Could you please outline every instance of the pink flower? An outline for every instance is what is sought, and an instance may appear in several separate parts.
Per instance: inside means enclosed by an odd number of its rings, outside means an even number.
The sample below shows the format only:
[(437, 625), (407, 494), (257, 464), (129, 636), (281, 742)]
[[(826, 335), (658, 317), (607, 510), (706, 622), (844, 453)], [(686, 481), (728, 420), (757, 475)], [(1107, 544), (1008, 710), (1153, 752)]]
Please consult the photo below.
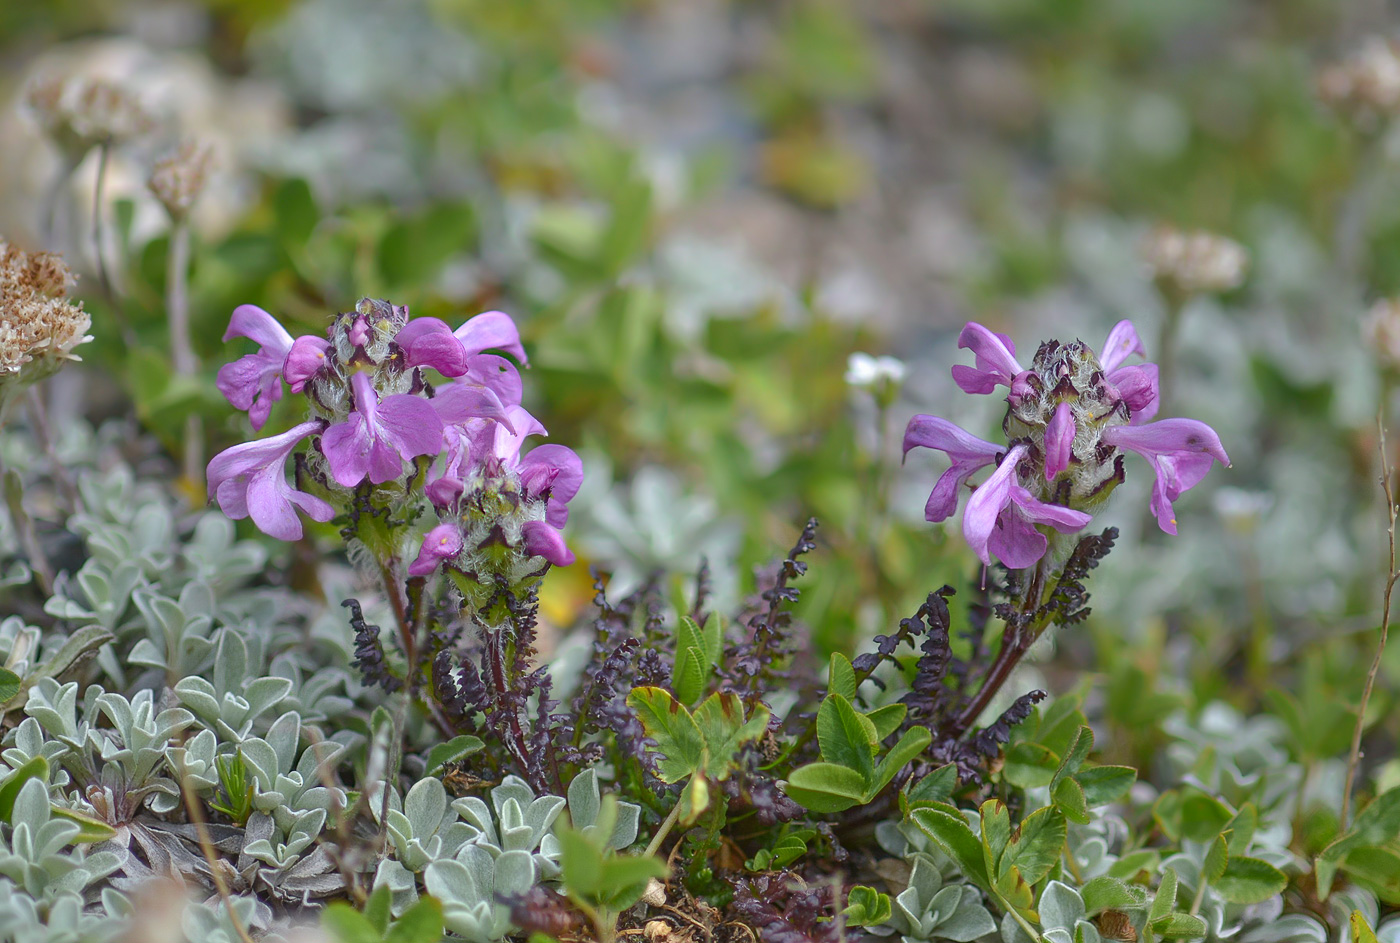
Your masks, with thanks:
[(1044, 473), (1047, 481), (1053, 480), (1057, 475), (1068, 467), (1072, 452), (1072, 447), (1076, 432), (1072, 409), (1068, 402), (1060, 402), (1046, 427), (1044, 437), (1045, 449)]
[(312, 335), (306, 335), (297, 338), (292, 344), (284, 362), (282, 373), (294, 393), (301, 393), (309, 381), (326, 366), (327, 356), (331, 349), (330, 343), (323, 338)]
[(978, 394), (991, 393), (998, 384), (1014, 388), (1014, 381), (1025, 372), (1015, 358), (1015, 345), (1008, 336), (992, 332), (988, 328), (970, 321), (959, 334), (958, 348), (968, 348), (974, 351), (976, 367), (958, 365), (952, 366), (952, 375), (956, 383), (964, 392)]
[(1150, 363), (1122, 367), (1121, 363), (1134, 353), (1145, 357), (1145, 350), (1131, 322), (1124, 318), (1112, 328), (1103, 346), (1099, 359), (1106, 381), (1116, 389), (1128, 406), (1132, 424), (1137, 425), (1154, 418), (1159, 405), (1158, 366)]
[(292, 489), (284, 474), (285, 461), (302, 439), (323, 429), (324, 422), (318, 420), (303, 423), (279, 435), (234, 446), (218, 454), (209, 462), (206, 473), (210, 498), (216, 499), (226, 515), (234, 519), (250, 518), (266, 534), (287, 541), (297, 540), (303, 535), (303, 526), (296, 513), (298, 508), (316, 521), (329, 521), (334, 514), (332, 506), (318, 497)]
[(260, 345), (258, 350), (220, 368), (217, 375), (216, 386), (235, 408), (248, 412), (254, 430), (260, 430), (267, 420), (273, 404), (282, 397), (281, 374), (284, 362), (293, 344), (292, 336), (269, 314), (257, 306), (246, 304), (236, 307), (222, 340), (227, 341), (237, 336), (249, 338)]
[(565, 543), (561, 532), (544, 521), (530, 521), (523, 524), (522, 531), (525, 550), (533, 556), (541, 556), (554, 566), (565, 567), (575, 562), (575, 556)]
[(402, 463), (420, 455), (435, 455), (440, 451), (443, 439), (443, 424), (429, 401), (409, 394), (395, 394), (379, 399), (368, 374), (360, 370), (351, 377), (351, 385), (356, 408), (345, 421), (329, 427), (322, 436), (321, 445), (334, 479), (344, 487), (353, 488), (368, 476), (372, 483), (380, 484), (397, 478), (402, 470)]
[(1028, 455), (1029, 445), (1021, 444), (1011, 449), (994, 473), (973, 492), (964, 514), (963, 525), (965, 539), (984, 564), (990, 565), (992, 555), (1013, 570), (1034, 565), (1044, 554), (1048, 545), (1046, 538), (1034, 525), (1048, 525), (1064, 533), (1075, 532), (1092, 520), (1090, 514), (1057, 505), (1041, 502), (1017, 482), (1017, 467)]
[(1117, 426), (1105, 430), (1102, 439), (1109, 444), (1136, 452), (1152, 462), (1156, 476), (1150, 506), (1162, 530), (1174, 535), (1178, 532), (1172, 502), (1203, 479), (1214, 461), (1218, 461), (1228, 467), (1230, 463), (1217, 434), (1206, 424), (1196, 420), (1177, 418), (1162, 420), (1140, 426)]
[(425, 535), (418, 555), (410, 565), (408, 573), (412, 576), (427, 576), (434, 572), (442, 561), (457, 556), (464, 546), (459, 527), (454, 521), (437, 525)]
[(406, 368), (428, 367), (447, 377), (457, 377), (467, 372), (468, 359), (466, 350), (447, 324), (437, 318), (423, 317), (408, 322), (394, 338), (396, 344), (403, 350)]
[(952, 461), (951, 467), (938, 479), (926, 504), (925, 519), (932, 522), (944, 521), (957, 510), (960, 489), (969, 477), (981, 468), (994, 463), (1005, 447), (979, 439), (947, 420), (927, 415), (916, 415), (908, 424), (903, 442), (905, 456), (913, 447), (925, 447), (944, 451)]
[(503, 350), (525, 366), (529, 363), (520, 340), (518, 329), (510, 316), (500, 311), (490, 311), (476, 315), (457, 328), (454, 334), (469, 355), (493, 349)]
[(567, 503), (577, 495), (583, 479), (582, 459), (569, 448), (556, 444), (544, 444), (534, 448), (520, 460), (518, 468), (522, 487), (531, 498), (546, 498), (546, 523), (555, 528), (564, 528), (568, 518)]

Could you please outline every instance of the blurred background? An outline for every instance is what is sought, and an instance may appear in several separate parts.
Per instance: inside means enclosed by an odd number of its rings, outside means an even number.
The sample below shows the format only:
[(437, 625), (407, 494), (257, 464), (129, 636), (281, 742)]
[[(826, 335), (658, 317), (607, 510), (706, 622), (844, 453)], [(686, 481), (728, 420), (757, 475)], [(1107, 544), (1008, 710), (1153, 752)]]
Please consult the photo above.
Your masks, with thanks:
[[(1082, 339), (1097, 348), (1114, 322), (1131, 317), (1164, 373), (1167, 412), (1211, 422), (1235, 462), (1179, 501), (1180, 537), (1163, 536), (1147, 514), (1151, 469), (1130, 457), (1127, 482), (1094, 525), (1121, 528), (1119, 547), (1092, 579), (1095, 613), (1087, 628), (1052, 640), (1039, 670), (1120, 667), (1122, 710), (1151, 689), (1236, 697), (1241, 676), (1260, 681), (1313, 645), (1318, 691), (1356, 689), (1376, 627), (1385, 559), (1377, 418), (1400, 362), (1400, 316), (1383, 302), (1400, 290), (1400, 181), (1388, 118), (1400, 101), (1400, 58), (1388, 44), (1400, 11), (1373, 0), (728, 0), (206, 0), (58, 0), (0, 5), (0, 233), (21, 247), (61, 250), (77, 270), (96, 341), (45, 391), (56, 430), (79, 439), (104, 420), (127, 423), (126, 456), (148, 474), (177, 480), (189, 413), (200, 417), (205, 455), (247, 436), (246, 422), (213, 388), (215, 370), (249, 346), (220, 340), (235, 305), (255, 302), (304, 334), (368, 294), (453, 322), (495, 307), (517, 318), (531, 358), (527, 405), (585, 458), (586, 480), (568, 536), (584, 563), (549, 577), (545, 611), (560, 625), (583, 615), (592, 592), (587, 563), (613, 574), (615, 593), (663, 571), (679, 582), (706, 557), (722, 598), (737, 601), (812, 514), (822, 523), (801, 610), (821, 649), (846, 649), (892, 626), (940, 584), (975, 585), (980, 574), (955, 525), (925, 524), (921, 509), (945, 459), (922, 449), (901, 465), (899, 442), (910, 415), (931, 412), (991, 438), (1002, 416), (998, 398), (962, 395), (948, 376), (961, 324), (973, 319), (1013, 336), (1026, 360), (1043, 338)], [(188, 216), (193, 375), (173, 368), (166, 313), (171, 217), (146, 185), (154, 161), (185, 140), (209, 150), (208, 176)], [(73, 147), (45, 109), (44, 83), (105, 79), (124, 90), (137, 113), (100, 148)], [(1202, 249), (1220, 277), (1197, 282), (1152, 255), (1170, 230), (1222, 236)], [(292, 399), (280, 403), (264, 435), (298, 421)], [(93, 238), (100, 239), (113, 292), (101, 292)], [(855, 352), (898, 357), (877, 369), (848, 360)], [(203, 486), (186, 476), (181, 485), (201, 507)]]

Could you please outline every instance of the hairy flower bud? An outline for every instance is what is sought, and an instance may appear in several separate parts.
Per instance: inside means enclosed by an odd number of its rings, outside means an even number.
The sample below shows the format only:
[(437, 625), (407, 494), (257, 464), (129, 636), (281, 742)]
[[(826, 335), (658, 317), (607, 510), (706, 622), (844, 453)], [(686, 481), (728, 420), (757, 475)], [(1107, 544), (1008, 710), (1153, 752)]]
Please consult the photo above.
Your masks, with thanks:
[(156, 161), (148, 181), (148, 187), (165, 208), (172, 220), (179, 221), (186, 217), (205, 186), (212, 162), (212, 151), (209, 146), (193, 141), (186, 141), (175, 150)]

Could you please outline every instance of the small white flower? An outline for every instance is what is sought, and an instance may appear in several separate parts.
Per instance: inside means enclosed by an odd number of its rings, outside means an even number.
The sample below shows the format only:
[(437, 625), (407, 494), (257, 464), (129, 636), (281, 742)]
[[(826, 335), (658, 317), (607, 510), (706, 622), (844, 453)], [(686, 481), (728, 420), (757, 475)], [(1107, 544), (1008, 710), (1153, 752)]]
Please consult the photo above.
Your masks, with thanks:
[(1168, 226), (1161, 226), (1154, 230), (1143, 243), (1142, 254), (1154, 277), (1173, 286), (1182, 293), (1188, 295), (1229, 291), (1242, 284), (1248, 267), (1248, 254), (1244, 247), (1228, 238), (1204, 231), (1184, 232)]
[(898, 359), (890, 356), (875, 357), (864, 352), (856, 352), (849, 355), (845, 381), (852, 388), (874, 390), (886, 385), (899, 386), (907, 376), (907, 365)]

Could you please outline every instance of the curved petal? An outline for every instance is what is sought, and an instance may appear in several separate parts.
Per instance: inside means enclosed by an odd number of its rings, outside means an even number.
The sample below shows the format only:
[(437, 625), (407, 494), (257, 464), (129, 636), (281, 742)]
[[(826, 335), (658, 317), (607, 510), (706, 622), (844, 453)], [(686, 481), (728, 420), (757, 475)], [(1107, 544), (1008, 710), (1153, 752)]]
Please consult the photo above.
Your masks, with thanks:
[(1115, 324), (1111, 330), (1099, 354), (1099, 364), (1106, 375), (1115, 370), (1133, 353), (1145, 356), (1145, 349), (1131, 321), (1124, 319)]
[(1116, 426), (1105, 429), (1102, 439), (1112, 445), (1131, 450), (1150, 458), (1160, 454), (1184, 452), (1208, 454), (1226, 466), (1230, 463), (1217, 434), (1204, 422), (1183, 418), (1172, 418), (1138, 426)]
[(254, 341), (264, 348), (264, 352), (275, 355), (279, 361), (285, 357), (293, 342), (292, 337), (282, 325), (266, 311), (255, 305), (245, 304), (234, 308), (228, 328), (222, 338), (226, 342), (237, 336), (245, 337)]
[(424, 538), (418, 555), (410, 565), (408, 573), (412, 576), (426, 576), (435, 571), (442, 560), (454, 557), (462, 550), (463, 542), (459, 527), (454, 523), (443, 523), (432, 528)]
[(328, 520), (334, 514), (331, 506), (319, 498), (295, 490), (286, 482), (284, 467), (287, 458), (303, 438), (324, 428), (323, 421), (310, 421), (299, 425), (277, 436), (238, 445), (216, 455), (209, 463), (206, 470), (209, 494), (232, 519), (251, 517), (260, 529), (272, 536), (288, 540), (298, 539), (303, 531), (294, 509), (300, 507), (316, 520)]
[(282, 375), (290, 385), (293, 393), (301, 393), (309, 380), (325, 367), (331, 346), (325, 338), (312, 335), (305, 335), (295, 339), (288, 352), (282, 367)]
[(1129, 408), (1130, 421), (1131, 425), (1140, 425), (1155, 417), (1160, 403), (1159, 390), (1159, 367), (1155, 364), (1147, 363), (1120, 368), (1106, 375), (1106, 379), (1117, 391)]
[(568, 520), (567, 503), (576, 496), (583, 480), (583, 469), (580, 457), (567, 447), (556, 444), (544, 444), (534, 448), (521, 459), (519, 467), (522, 484), (528, 493), (538, 495), (548, 490), (546, 522), (553, 527), (562, 528)]
[(1045, 454), (1044, 471), (1046, 480), (1052, 480), (1068, 467), (1072, 452), (1072, 447), (1076, 432), (1071, 406), (1066, 402), (1060, 402), (1045, 429)]
[(458, 377), (467, 372), (468, 354), (461, 343), (446, 323), (436, 318), (422, 317), (408, 322), (394, 338), (395, 342), (404, 352), (406, 368), (428, 367), (447, 377)]
[(459, 380), (436, 388), (434, 397), (427, 402), (443, 423), (463, 424), (473, 419), (488, 419), (500, 422), (513, 431), (513, 425), (510, 414), (495, 392), (485, 386)]
[(522, 527), (522, 534), (525, 550), (533, 556), (542, 556), (553, 565), (562, 567), (571, 565), (575, 560), (575, 556), (565, 543), (561, 533), (544, 521), (528, 521)]
[(1025, 456), (1029, 447), (1025, 445), (1018, 445), (1008, 453), (996, 470), (983, 484), (976, 489), (968, 502), (963, 519), (963, 530), (965, 539), (984, 564), (991, 564), (988, 542), (997, 527), (997, 523), (1002, 511), (1010, 501), (1010, 492), (1016, 478), (1016, 467)]
[(377, 419), (378, 432), (406, 462), (419, 455), (436, 455), (441, 451), (443, 443), (443, 422), (429, 401), (409, 394), (395, 394), (386, 397), (379, 403)]
[(1014, 377), (1023, 372), (1006, 337), (974, 322), (969, 322), (959, 334), (958, 347), (970, 349), (975, 353), (976, 369), (960, 365), (953, 367), (952, 374), (955, 381), (966, 393), (989, 393), (998, 385), (1010, 386)]
[(997, 525), (988, 538), (989, 555), (994, 556), (1010, 569), (1022, 569), (1034, 565), (1046, 552), (1048, 541), (1033, 525), (1015, 512), (1009, 509), (998, 516)]
[(490, 311), (476, 315), (457, 328), (454, 333), (468, 354), (476, 354), (489, 349), (502, 350), (514, 357), (522, 364), (529, 364), (520, 339), (518, 328), (510, 316), (500, 311)]
[(501, 356), (490, 354), (476, 354), (468, 358), (468, 365), (464, 376), (466, 382), (482, 385), (495, 393), (504, 406), (517, 406), (521, 404), (523, 393), (523, 384), (518, 370), (513, 363)]
[(352, 488), (364, 480), (370, 469), (370, 454), (374, 443), (364, 416), (358, 412), (352, 412), (346, 421), (331, 426), (321, 435), (321, 449), (326, 458), (333, 478), (343, 487)]
[(1092, 516), (1085, 512), (1055, 504), (1043, 502), (1036, 498), (1026, 489), (1018, 485), (1013, 485), (1010, 495), (1020, 514), (1031, 523), (1048, 525), (1063, 533), (1071, 533), (1081, 529), (1092, 520)]
[(989, 464), (1006, 448), (976, 437), (948, 420), (928, 415), (920, 414), (914, 416), (907, 425), (903, 440), (903, 451), (905, 455), (914, 447), (924, 447), (944, 451), (955, 461), (981, 459), (983, 464)]

